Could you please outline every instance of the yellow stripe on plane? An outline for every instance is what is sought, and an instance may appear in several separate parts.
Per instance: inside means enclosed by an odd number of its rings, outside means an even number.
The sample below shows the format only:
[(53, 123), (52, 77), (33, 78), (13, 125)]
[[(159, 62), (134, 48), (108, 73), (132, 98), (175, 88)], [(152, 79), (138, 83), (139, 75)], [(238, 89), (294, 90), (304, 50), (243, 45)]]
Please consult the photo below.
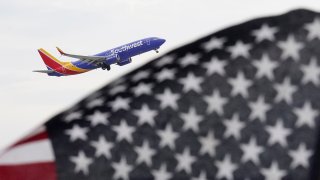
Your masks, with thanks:
[(81, 73), (89, 71), (91, 69), (83, 69), (78, 67), (74, 65), (70, 62), (66, 62), (66, 64), (64, 64), (64, 68), (74, 71)]
[(42, 48), (39, 49), (39, 50), (48, 56), (53, 60), (65, 68), (69, 70), (70, 70), (81, 73), (89, 71), (88, 69), (83, 69), (78, 67), (74, 65), (70, 62), (63, 62), (57, 59), (57, 58), (53, 56), (45, 50)]
[(67, 62), (64, 62), (60, 61), (45, 50), (42, 48), (39, 49), (39, 50), (48, 56), (53, 60), (61, 65), (63, 65)]

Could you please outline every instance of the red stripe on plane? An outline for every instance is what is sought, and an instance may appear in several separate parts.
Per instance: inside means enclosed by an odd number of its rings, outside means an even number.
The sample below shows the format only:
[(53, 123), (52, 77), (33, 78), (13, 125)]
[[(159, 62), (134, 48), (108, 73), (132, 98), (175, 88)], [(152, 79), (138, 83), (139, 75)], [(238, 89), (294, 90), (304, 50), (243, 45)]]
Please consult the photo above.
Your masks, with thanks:
[(82, 73), (82, 72), (73, 71), (65, 68), (64, 69), (63, 65), (62, 65), (54, 60), (46, 54), (40, 50), (38, 50), (39, 53), (45, 64), (55, 71), (64, 75), (72, 75)]
[(39, 180), (43, 179), (48, 180), (57, 180), (56, 167), (55, 163), (53, 162), (47, 162), (43, 163), (39, 163), (20, 165), (0, 165), (0, 180)]
[(57, 69), (63, 67), (62, 65), (57, 62), (53, 60), (48, 56), (40, 50), (38, 50), (39, 53), (41, 57), (46, 65), (53, 69)]
[(63, 67), (62, 68), (54, 69), (55, 71), (64, 75), (71, 75), (83, 73), (84, 72), (79, 72), (70, 70)]

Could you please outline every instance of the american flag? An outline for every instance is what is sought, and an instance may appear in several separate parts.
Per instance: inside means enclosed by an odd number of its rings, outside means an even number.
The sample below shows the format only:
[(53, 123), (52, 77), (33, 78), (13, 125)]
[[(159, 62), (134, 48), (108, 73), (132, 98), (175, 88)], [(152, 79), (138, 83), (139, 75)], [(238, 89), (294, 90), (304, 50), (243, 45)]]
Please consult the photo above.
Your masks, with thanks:
[(307, 10), (296, 10), (283, 15), (252, 20), (226, 29), (200, 39), (194, 42), (172, 51), (108, 85), (97, 91), (77, 104), (72, 108), (56, 116), (31, 135), (4, 151), (0, 157), (0, 179), (12, 180), (21, 179), (73, 180), (90, 179), (94, 180), (105, 179), (123, 180), (138, 179), (170, 180), (177, 179), (203, 180), (208, 179), (230, 180), (234, 179), (245, 180), (316, 179), (318, 156), (317, 149), (319, 126), (320, 93), (320, 15)]

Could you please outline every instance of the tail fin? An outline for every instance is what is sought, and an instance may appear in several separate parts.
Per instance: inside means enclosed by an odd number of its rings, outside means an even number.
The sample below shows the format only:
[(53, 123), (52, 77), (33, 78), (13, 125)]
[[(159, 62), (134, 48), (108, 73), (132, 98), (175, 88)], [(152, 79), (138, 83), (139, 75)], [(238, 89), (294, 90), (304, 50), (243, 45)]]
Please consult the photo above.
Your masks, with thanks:
[(39, 49), (38, 50), (38, 51), (42, 59), (48, 68), (53, 69), (53, 70), (61, 67), (65, 64), (65, 62), (60, 61), (56, 58), (43, 49), (41, 48)]

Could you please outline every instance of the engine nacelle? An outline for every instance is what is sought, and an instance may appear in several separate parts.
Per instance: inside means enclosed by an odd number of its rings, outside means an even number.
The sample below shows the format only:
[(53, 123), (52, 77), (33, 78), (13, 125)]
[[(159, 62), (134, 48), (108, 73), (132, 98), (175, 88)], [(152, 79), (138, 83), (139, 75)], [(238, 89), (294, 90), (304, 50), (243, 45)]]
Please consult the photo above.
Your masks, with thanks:
[(106, 57), (107, 64), (114, 64), (120, 61), (121, 58), (120, 57), (118, 54), (113, 54)]
[(120, 66), (122, 66), (128, 64), (132, 62), (132, 59), (130, 58), (122, 60), (121, 60), (116, 63)]

